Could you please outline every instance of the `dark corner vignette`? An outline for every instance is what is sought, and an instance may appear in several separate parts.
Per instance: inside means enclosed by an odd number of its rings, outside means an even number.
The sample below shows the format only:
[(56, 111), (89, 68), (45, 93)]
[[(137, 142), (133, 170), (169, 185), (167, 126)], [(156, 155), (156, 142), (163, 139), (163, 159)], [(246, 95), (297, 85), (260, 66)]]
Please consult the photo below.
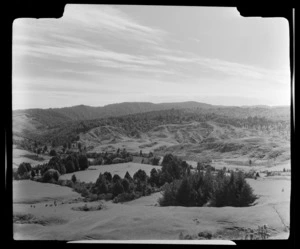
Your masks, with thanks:
[[(201, 1), (197, 5), (192, 2), (178, 5), (187, 6), (236, 6), (241, 16), (248, 17), (253, 17), (272, 18), (281, 17), (287, 19), (289, 23), (290, 47), (290, 58), (291, 78), (294, 74), (294, 31), (293, 12), (291, 7), (287, 7), (280, 5), (267, 6), (252, 5), (251, 3), (239, 5), (234, 3), (237, 1), (227, 1), (230, 5), (226, 5), (217, 1), (204, 1), (204, 5), (202, 5)], [(55, 2), (31, 1), (14, 1), (15, 3), (11, 10), (11, 14), (9, 18), (12, 24), (13, 19), (30, 17), (35, 18), (61, 18), (66, 4), (90, 4), (110, 4), (110, 3), (98, 1), (59, 1)], [(12, 148), (12, 129), (9, 128), (12, 127), (12, 94), (11, 96), (12, 89), (11, 84), (5, 84), (5, 87), (8, 94), (10, 93), (10, 99), (6, 100), (7, 105), (5, 109), (6, 111), (6, 116), (9, 117), (5, 122), (5, 141), (7, 161), (6, 182), (6, 198), (10, 205), (11, 210), (7, 210), (11, 215), (6, 216), (8, 222), (11, 222), (12, 213), (12, 193), (11, 189), (12, 185), (10, 181), (12, 178), (12, 171), (11, 167), (12, 161), (12, 152), (10, 148)], [(291, 107), (291, 158), (293, 174), (291, 176), (292, 180), (291, 197), (291, 209), (290, 236), (288, 241), (280, 240), (272, 241), (271, 244), (278, 245), (295, 245), (295, 226), (293, 217), (295, 216), (295, 200), (294, 196), (295, 190), (295, 160), (295, 149), (294, 122), (295, 116), (293, 115), (294, 111), (294, 102), (292, 102)], [(270, 241), (235, 241), (238, 247), (251, 247), (254, 245), (266, 245), (270, 244)], [(14, 241), (12, 237), (12, 225), (8, 225), (11, 229), (7, 229), (12, 241), (17, 244), (20, 243), (24, 245), (35, 242)], [(8, 60), (11, 64), (11, 49), (5, 51), (10, 53), (8, 56)], [(56, 244), (62, 244), (54, 241), (49, 242)], [(9, 37), (12, 37), (12, 33), (8, 31)], [(11, 80), (11, 74), (6, 78)], [(295, 96), (291, 95), (291, 102)], [(146, 4), (157, 5), (151, 2)], [(166, 5), (162, 3), (158, 3), (158, 5)], [(139, 4), (137, 3), (129, 3), (130, 4)], [(44, 244), (42, 241), (40, 243)]]

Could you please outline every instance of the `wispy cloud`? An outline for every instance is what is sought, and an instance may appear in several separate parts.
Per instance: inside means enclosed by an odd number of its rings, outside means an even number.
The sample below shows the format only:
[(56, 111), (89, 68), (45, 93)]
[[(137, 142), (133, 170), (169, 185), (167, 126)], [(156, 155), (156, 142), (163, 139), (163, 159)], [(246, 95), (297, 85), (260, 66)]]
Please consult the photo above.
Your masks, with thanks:
[(239, 77), (260, 80), (267, 79), (279, 83), (285, 84), (289, 82), (289, 70), (275, 70), (265, 69), (249, 65), (217, 59), (208, 58), (192, 55), (186, 52), (185, 56), (161, 55), (157, 56), (161, 59), (177, 63), (190, 63), (197, 64), (204, 68), (208, 69), (234, 77)]
[(84, 6), (80, 5), (66, 5), (66, 15), (62, 17), (73, 23), (79, 23), (80, 25), (88, 27), (89, 30), (95, 32), (104, 32), (109, 35), (116, 36), (117, 33), (119, 39), (132, 39), (148, 43), (156, 44), (163, 39), (163, 38), (167, 33), (161, 29), (150, 27), (140, 24), (135, 20), (120, 10), (116, 7), (105, 5)]

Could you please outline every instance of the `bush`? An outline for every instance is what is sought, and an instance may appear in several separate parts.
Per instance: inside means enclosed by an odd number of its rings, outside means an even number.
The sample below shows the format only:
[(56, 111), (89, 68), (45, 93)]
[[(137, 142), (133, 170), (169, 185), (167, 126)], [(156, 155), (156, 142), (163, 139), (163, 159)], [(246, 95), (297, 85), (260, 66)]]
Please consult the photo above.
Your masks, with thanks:
[(94, 159), (92, 164), (95, 165), (102, 165), (103, 163), (103, 158), (102, 157), (98, 157)]
[(53, 169), (48, 169), (50, 170), (47, 170), (43, 176), (43, 182), (49, 183), (53, 183), (57, 182), (60, 176), (59, 172), (57, 170)]
[(74, 191), (75, 191), (81, 194), (82, 197), (87, 197), (89, 196), (89, 192), (87, 188), (85, 183), (78, 183), (78, 181), (75, 185), (74, 183), (73, 186)]
[(136, 196), (135, 195), (134, 193), (123, 193), (121, 194), (120, 194), (113, 199), (113, 201), (114, 203), (125, 202), (129, 201), (134, 200)]
[(124, 159), (120, 158), (114, 158), (112, 161), (113, 164), (119, 163), (123, 163), (126, 161)]
[(99, 200), (103, 200), (108, 201), (113, 199), (113, 194), (112, 193), (108, 193), (106, 194), (99, 194), (98, 197)]
[(77, 181), (76, 175), (74, 174), (73, 174), (71, 179), (73, 183), (76, 183)]

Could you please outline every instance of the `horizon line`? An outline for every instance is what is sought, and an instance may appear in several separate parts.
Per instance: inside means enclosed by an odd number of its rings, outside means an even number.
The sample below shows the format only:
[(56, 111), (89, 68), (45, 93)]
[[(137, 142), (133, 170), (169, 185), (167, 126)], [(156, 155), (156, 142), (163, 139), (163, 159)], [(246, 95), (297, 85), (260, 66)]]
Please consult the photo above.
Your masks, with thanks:
[(136, 101), (125, 101), (123, 102), (119, 102), (107, 104), (100, 106), (95, 106), (83, 104), (79, 104), (70, 106), (54, 107), (41, 108), (37, 107), (28, 108), (18, 109), (13, 109), (12, 107), (12, 111), (32, 110), (37, 109), (42, 110), (57, 109), (70, 108), (74, 107), (83, 106), (95, 108), (105, 107), (105, 106), (122, 104), (129, 103), (148, 103), (156, 105), (163, 104), (172, 104), (189, 103), (187, 102), (203, 104), (219, 107), (267, 107), (271, 108), (278, 107), (287, 107), (291, 105), (269, 105), (265, 104), (249, 105), (229, 105), (211, 104), (203, 102), (193, 101), (170, 102), (161, 102), (157, 103), (145, 101), (146, 102)]

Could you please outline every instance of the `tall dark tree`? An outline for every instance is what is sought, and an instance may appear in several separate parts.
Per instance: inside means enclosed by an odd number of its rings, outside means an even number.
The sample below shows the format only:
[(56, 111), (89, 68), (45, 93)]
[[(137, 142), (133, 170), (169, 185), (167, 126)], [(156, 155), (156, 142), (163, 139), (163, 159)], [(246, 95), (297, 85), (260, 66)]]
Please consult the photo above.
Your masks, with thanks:
[(22, 175), (29, 173), (31, 170), (31, 165), (28, 163), (23, 162), (23, 163), (20, 164), (18, 168), (17, 172), (20, 176), (24, 176)]
[(48, 149), (47, 145), (45, 145), (43, 149), (43, 153), (45, 153)]
[(57, 156), (57, 152), (53, 149), (52, 149), (49, 154), (51, 156)]
[(138, 181), (145, 182), (147, 180), (147, 176), (145, 171), (140, 169), (133, 175), (133, 179)]
[(115, 174), (112, 179), (113, 183), (117, 183), (116, 182), (122, 179), (121, 178), (119, 175)]
[(126, 179), (131, 182), (132, 180), (133, 182), (133, 179), (129, 173), (128, 171), (127, 171), (124, 177)]
[(58, 171), (61, 175), (66, 173), (66, 169), (62, 162), (62, 161), (59, 156), (55, 156), (51, 158), (48, 164), (48, 167), (54, 169)]
[(119, 180), (115, 182), (113, 186), (112, 192), (114, 197), (124, 192), (124, 190), (123, 186), (121, 182), (121, 180)]
[(88, 168), (89, 164), (88, 163), (88, 157), (87, 159), (86, 155), (80, 155), (78, 159), (79, 166), (80, 170), (84, 170)]
[(74, 164), (72, 160), (68, 160), (65, 165), (66, 171), (66, 173), (73, 173), (75, 170)]

